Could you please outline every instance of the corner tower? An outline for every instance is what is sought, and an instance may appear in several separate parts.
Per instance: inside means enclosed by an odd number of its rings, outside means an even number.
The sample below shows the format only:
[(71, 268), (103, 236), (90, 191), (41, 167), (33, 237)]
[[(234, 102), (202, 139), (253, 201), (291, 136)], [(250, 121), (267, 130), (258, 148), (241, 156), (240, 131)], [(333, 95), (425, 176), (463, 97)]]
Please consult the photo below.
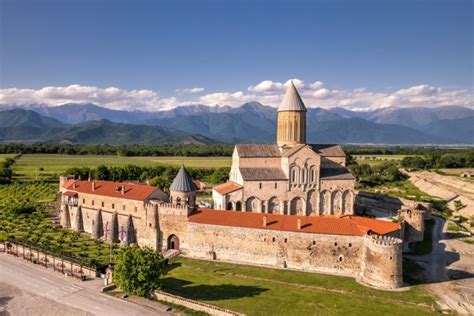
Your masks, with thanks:
[(277, 139), (277, 143), (279, 147), (288, 146), (292, 146), (300, 144), (306, 144), (306, 114), (307, 110), (292, 80), (289, 85), (286, 93), (278, 110)]

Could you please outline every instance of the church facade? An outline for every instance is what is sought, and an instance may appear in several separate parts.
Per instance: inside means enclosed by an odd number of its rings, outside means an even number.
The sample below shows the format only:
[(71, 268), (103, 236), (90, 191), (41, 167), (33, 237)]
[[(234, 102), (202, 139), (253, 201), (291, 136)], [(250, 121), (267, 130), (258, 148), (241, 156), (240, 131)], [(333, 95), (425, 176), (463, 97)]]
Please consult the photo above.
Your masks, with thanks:
[(350, 215), (354, 213), (354, 189), (355, 179), (346, 167), (346, 156), (340, 145), (316, 144), (306, 144), (306, 114), (307, 110), (295, 86), (291, 83), (278, 110), (277, 144), (254, 144), (236, 145), (232, 157), (232, 165), (228, 182), (215, 187), (213, 191), (214, 206), (218, 209), (291, 215), (317, 216), (324, 215)]

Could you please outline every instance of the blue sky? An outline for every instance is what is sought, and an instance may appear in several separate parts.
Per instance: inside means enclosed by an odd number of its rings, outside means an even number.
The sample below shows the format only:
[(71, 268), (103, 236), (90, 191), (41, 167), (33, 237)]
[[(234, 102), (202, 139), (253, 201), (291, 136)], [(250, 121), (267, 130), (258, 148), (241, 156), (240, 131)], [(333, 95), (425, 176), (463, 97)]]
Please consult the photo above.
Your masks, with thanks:
[[(101, 90), (115, 86), (121, 91), (154, 91), (154, 101), (174, 98), (174, 105), (205, 101), (202, 97), (223, 93), (234, 96), (234, 101), (219, 94), (216, 103), (248, 101), (254, 96), (267, 96), (261, 100), (274, 104), (269, 94), (290, 78), (298, 78), (312, 103), (326, 103), (324, 98), (310, 99), (318, 91), (309, 88), (310, 83), (322, 82), (318, 89), (326, 88), (330, 93), (341, 91), (354, 93), (356, 88), (389, 97), (398, 91), (414, 87), (427, 93), (464, 91), (464, 99), (448, 101), (468, 105), (473, 89), (473, 1), (442, 1), (160, 1), (43, 1), (1, 0), (1, 51), (0, 88), (9, 90), (1, 103), (12, 102), (11, 88), (37, 90), (46, 87), (93, 87)], [(339, 101), (329, 101), (327, 105), (373, 106), (366, 95), (362, 103), (356, 97), (352, 103), (338, 95)], [(278, 86), (253, 92), (249, 87), (266, 80)], [(202, 88), (197, 95), (183, 92), (190, 88)], [(433, 104), (445, 104), (436, 99)]]

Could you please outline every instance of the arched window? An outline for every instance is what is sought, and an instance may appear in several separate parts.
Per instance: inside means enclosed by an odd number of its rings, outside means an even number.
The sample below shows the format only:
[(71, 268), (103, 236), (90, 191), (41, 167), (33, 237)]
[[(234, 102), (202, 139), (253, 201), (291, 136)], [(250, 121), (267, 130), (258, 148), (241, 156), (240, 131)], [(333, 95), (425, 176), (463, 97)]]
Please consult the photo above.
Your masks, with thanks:
[(228, 202), (226, 208), (226, 210), (233, 210), (233, 207), (232, 202)]

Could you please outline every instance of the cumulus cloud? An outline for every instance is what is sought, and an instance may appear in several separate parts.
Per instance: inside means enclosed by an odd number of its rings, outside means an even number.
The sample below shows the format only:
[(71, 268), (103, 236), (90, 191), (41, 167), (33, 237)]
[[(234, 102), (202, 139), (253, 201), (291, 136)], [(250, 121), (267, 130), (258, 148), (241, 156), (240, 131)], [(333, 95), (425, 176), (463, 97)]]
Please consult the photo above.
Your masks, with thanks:
[(102, 88), (78, 85), (72, 85), (64, 87), (46, 87), (39, 89), (26, 89), (12, 88), (0, 90), (0, 104), (11, 104), (15, 105), (22, 104), (32, 104), (37, 103), (55, 106), (67, 103), (92, 103), (114, 109), (125, 110), (133, 110), (137, 109), (148, 110), (154, 110), (163, 108), (165, 100), (160, 100), (159, 93), (151, 90), (126, 90), (115, 87)]
[(180, 106), (194, 104), (239, 106), (247, 102), (256, 101), (266, 105), (279, 106), (287, 87), (291, 81), (296, 85), (307, 107), (319, 107), (328, 108), (337, 106), (355, 110), (364, 110), (388, 107), (432, 106), (455, 105), (474, 107), (472, 90), (446, 89), (425, 84), (416, 85), (389, 92), (383, 92), (371, 91), (363, 87), (355, 89), (333, 89), (321, 81), (306, 83), (302, 79), (294, 78), (283, 82), (264, 80), (248, 87), (246, 91), (222, 91), (199, 95), (192, 94), (203, 92), (205, 88), (183, 88), (177, 89), (178, 95), (162, 98), (159, 92), (145, 89), (137, 90), (127, 90), (114, 87), (102, 88), (78, 85), (73, 85), (62, 87), (46, 87), (39, 89), (22, 89), (18, 88), (0, 89), (0, 104), (20, 105), (25, 104), (45, 104), (53, 106), (69, 103), (92, 103), (112, 109), (154, 111), (168, 109)]
[(175, 92), (180, 93), (199, 93), (204, 91), (205, 89), (201, 87), (196, 87), (194, 88), (179, 88), (175, 90)]

